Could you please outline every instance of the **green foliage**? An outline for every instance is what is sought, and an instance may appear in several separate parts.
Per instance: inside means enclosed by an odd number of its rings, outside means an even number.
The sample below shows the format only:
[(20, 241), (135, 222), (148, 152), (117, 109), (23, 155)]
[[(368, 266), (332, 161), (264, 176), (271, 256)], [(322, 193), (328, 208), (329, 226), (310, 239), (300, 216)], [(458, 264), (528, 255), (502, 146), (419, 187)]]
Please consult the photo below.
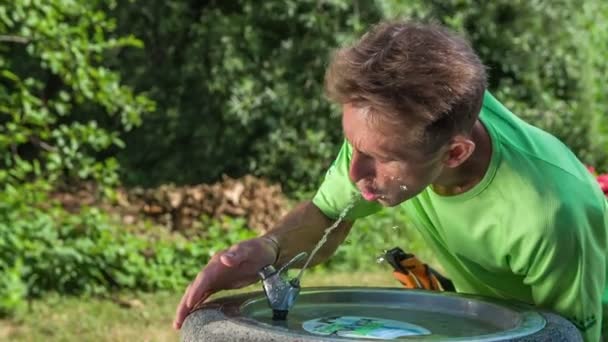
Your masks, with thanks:
[[(129, 129), (140, 123), (140, 116), (144, 111), (152, 109), (151, 101), (133, 93), (131, 89), (121, 84), (119, 75), (102, 64), (106, 56), (128, 46), (141, 46), (141, 42), (131, 36), (119, 37), (111, 36), (116, 23), (90, 1), (34, 0), (13, 0), (0, 3), (0, 185), (20, 183), (42, 178), (50, 182), (92, 178), (107, 184), (116, 183), (117, 164), (113, 157), (97, 159), (98, 154), (112, 146), (123, 146), (118, 129)], [(111, 116), (116, 127), (112, 130), (101, 128), (93, 117), (99, 113)]]
[(116, 222), (95, 208), (84, 208), (78, 215), (72, 215), (40, 197), (33, 203), (31, 195), (40, 196), (38, 189), (9, 187), (9, 191), (0, 194), (0, 313), (10, 313), (21, 306), (25, 298), (39, 296), (50, 291), (66, 294), (103, 294), (113, 290), (128, 289), (148, 290), (167, 289), (175, 290), (182, 289), (198, 272), (214, 253), (244, 239), (255, 236), (253, 232), (245, 228), (243, 220), (225, 218), (208, 226), (205, 235), (186, 239), (166, 233), (160, 236), (152, 234), (135, 234), (125, 230)]
[[(125, 167), (122, 174), (129, 183), (150, 186), (165, 182), (184, 183), (212, 182), (223, 173), (236, 176), (251, 172), (281, 182), (286, 190), (313, 191), (336, 150), (342, 135), (336, 111), (322, 97), (322, 79), (330, 51), (384, 17), (398, 16), (433, 19), (465, 33), (490, 69), (491, 89), (517, 114), (557, 135), (587, 163), (607, 168), (608, 101), (602, 83), (608, 67), (604, 57), (608, 54), (608, 3), (601, 1), (524, 2), (463, 0), (445, 1), (379, 0), (372, 2), (338, 0), (262, 2), (243, 0), (227, 2), (173, 1), (128, 1), (113, 3), (74, 1), (17, 1), (0, 6), (0, 114), (4, 123), (0, 135), (3, 167), (0, 179), (22, 180), (40, 176), (48, 179), (93, 177), (109, 183), (116, 182), (117, 157)], [(152, 108), (150, 102), (124, 86), (115, 70), (119, 70), (126, 83), (148, 94), (159, 106), (147, 117), (146, 124), (136, 129), (142, 113)], [(144, 44), (144, 49), (123, 49)], [(126, 150), (117, 151), (126, 141)]]
[(19, 260), (10, 266), (6, 261), (0, 259), (0, 317), (11, 314), (16, 311), (21, 310), (24, 306), (24, 299), (27, 293), (27, 287), (21, 278), (23, 267), (22, 261)]
[[(161, 227), (148, 226), (146, 230), (135, 233), (128, 230), (96, 208), (85, 208), (76, 215), (71, 215), (39, 194), (43, 193), (32, 185), (27, 187), (11, 188), (0, 196), (0, 315), (10, 314), (24, 306), (25, 299), (37, 297), (53, 292), (72, 295), (83, 294), (99, 295), (119, 290), (134, 290), (151, 291), (163, 289), (179, 291), (192, 280), (213, 254), (239, 241), (254, 237), (255, 233), (247, 228), (244, 220), (225, 217), (217, 219), (202, 216), (200, 223), (206, 230), (187, 239), (180, 235), (169, 234)], [(401, 210), (382, 211), (373, 217), (358, 221), (347, 240), (330, 260), (321, 266), (321, 270), (340, 271), (388, 269), (386, 265), (377, 265), (376, 260), (383, 250), (398, 246), (417, 255), (427, 262), (434, 262), (432, 256), (417, 233), (407, 226), (409, 221)]]
[[(8, 313), (21, 307), (24, 298), (39, 295), (52, 289), (66, 293), (97, 292), (112, 288), (144, 286), (136, 277), (158, 260), (149, 261), (139, 252), (150, 243), (129, 234), (120, 234), (98, 210), (88, 209), (77, 215), (71, 215), (49, 202), (46, 194), (55, 186), (78, 179), (94, 179), (104, 186), (117, 183), (117, 161), (112, 156), (100, 157), (100, 153), (114, 146), (124, 146), (118, 133), (139, 124), (142, 112), (153, 109), (151, 101), (121, 84), (118, 74), (104, 65), (106, 56), (129, 46), (141, 46), (141, 42), (130, 36), (115, 37), (112, 33), (116, 25), (95, 2), (67, 1), (13, 0), (0, 3), (0, 313)], [(112, 129), (100, 127), (95, 117), (100, 115), (115, 123)], [(156, 287), (155, 278), (143, 284)]]
[[(142, 127), (125, 135), (127, 147), (120, 155), (126, 178), (130, 183), (153, 185), (164, 182), (195, 183), (215, 181), (224, 173), (235, 176), (250, 172), (277, 180), (290, 190), (297, 188), (312, 189), (319, 181), (319, 177), (331, 161), (341, 134), (340, 124), (322, 93), (323, 75), (330, 51), (364, 27), (363, 23), (379, 20), (378, 12), (372, 2), (294, 0), (257, 2), (248, 0), (204, 2), (203, 1), (125, 1), (116, 8), (119, 30), (125, 34), (134, 33), (145, 42), (145, 50), (124, 51), (120, 56), (121, 69), (127, 80), (138, 89), (147, 90), (159, 106)], [(146, 152), (141, 154), (141, 146), (146, 146)]]

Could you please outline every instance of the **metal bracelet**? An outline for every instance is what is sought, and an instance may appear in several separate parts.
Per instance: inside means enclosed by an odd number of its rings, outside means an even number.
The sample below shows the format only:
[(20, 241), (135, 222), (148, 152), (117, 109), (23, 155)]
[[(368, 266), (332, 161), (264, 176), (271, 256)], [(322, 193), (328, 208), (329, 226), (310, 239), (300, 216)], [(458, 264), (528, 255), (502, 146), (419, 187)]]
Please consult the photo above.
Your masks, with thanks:
[(275, 247), (276, 254), (276, 258), (272, 264), (274, 265), (278, 262), (280, 255), (280, 251), (281, 249), (279, 244), (276, 238), (270, 235), (265, 235), (260, 238), (271, 242)]

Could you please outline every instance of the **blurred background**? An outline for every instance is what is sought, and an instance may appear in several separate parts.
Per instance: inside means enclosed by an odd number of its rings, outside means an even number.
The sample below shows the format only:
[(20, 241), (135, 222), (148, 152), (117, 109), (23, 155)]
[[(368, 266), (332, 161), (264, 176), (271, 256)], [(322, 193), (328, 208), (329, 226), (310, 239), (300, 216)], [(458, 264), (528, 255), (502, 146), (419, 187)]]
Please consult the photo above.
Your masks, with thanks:
[[(467, 36), (489, 70), (491, 91), (516, 114), (559, 137), (595, 172), (608, 171), (608, 3), (604, 0), (571, 1), (379, 0), (372, 1), (314, 0), (229, 1), (159, 0), (0, 0), (0, 318), (0, 340), (178, 340), (169, 325), (183, 289), (213, 254), (239, 240), (255, 236), (270, 228), (294, 203), (311, 197), (337, 152), (342, 139), (338, 109), (323, 98), (323, 75), (331, 50), (350, 42), (381, 19), (408, 18), (437, 21)], [(398, 286), (388, 267), (375, 261), (381, 251), (399, 245), (433, 264), (433, 257), (401, 211), (393, 210), (360, 221), (333, 258), (304, 277), (303, 286), (360, 284)]]

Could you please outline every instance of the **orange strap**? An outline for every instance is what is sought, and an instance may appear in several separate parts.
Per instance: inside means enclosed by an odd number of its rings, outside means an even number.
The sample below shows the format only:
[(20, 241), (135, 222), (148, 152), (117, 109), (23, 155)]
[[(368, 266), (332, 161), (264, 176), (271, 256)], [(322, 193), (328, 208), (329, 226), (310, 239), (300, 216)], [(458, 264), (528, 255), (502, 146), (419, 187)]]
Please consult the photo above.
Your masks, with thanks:
[(407, 288), (414, 289), (423, 289), (439, 291), (444, 290), (436, 276), (430, 270), (429, 266), (419, 261), (415, 256), (412, 256), (400, 261), (401, 266), (409, 272), (406, 274), (400, 271), (393, 271), (393, 276)]

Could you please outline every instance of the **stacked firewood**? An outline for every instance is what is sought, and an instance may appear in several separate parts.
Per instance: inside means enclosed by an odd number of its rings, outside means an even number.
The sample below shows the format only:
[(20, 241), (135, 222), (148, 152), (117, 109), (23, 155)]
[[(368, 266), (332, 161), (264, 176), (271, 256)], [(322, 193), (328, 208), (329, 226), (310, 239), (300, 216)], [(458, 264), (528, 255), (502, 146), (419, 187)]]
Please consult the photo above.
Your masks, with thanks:
[[(224, 216), (243, 218), (249, 228), (262, 232), (272, 227), (287, 211), (289, 204), (279, 185), (272, 184), (262, 179), (249, 175), (236, 179), (224, 176), (222, 181), (212, 184), (205, 184), (186, 186), (163, 185), (157, 188), (147, 189), (138, 188), (126, 189), (117, 189), (115, 202), (108, 206), (108, 202), (99, 205), (105, 209), (119, 215), (125, 224), (136, 224), (146, 219), (162, 225), (173, 231), (186, 231), (192, 228), (205, 228), (200, 226), (202, 216), (217, 218)], [(91, 194), (95, 189), (82, 188), (68, 193), (56, 193), (54, 197), (60, 201), (67, 209), (74, 210), (81, 204), (96, 205), (94, 198)]]

